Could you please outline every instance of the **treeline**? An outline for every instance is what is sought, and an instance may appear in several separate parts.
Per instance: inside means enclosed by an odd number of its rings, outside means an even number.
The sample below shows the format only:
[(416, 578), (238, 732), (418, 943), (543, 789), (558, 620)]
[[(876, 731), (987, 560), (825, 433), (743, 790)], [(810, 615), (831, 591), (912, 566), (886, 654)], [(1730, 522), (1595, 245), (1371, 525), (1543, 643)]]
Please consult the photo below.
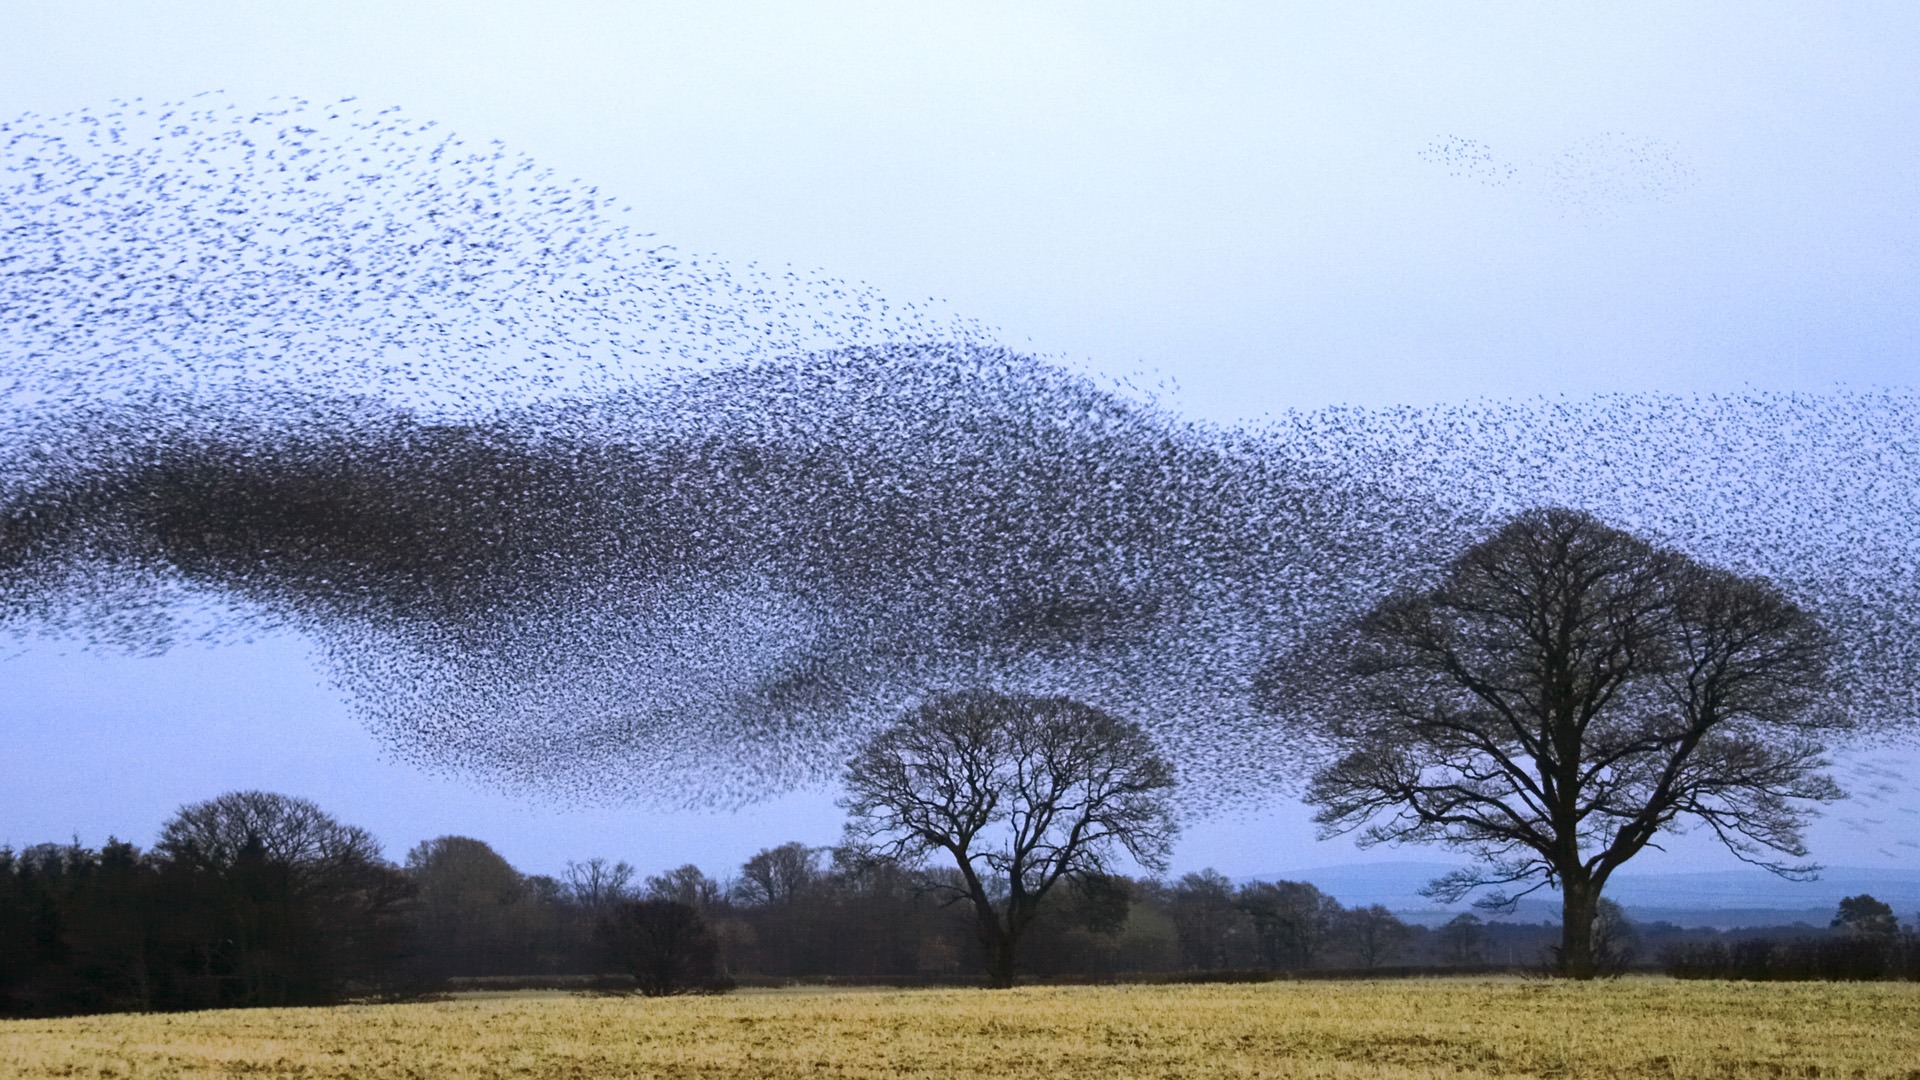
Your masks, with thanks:
[[(941, 870), (905, 866), (848, 849), (786, 844), (760, 851), (722, 881), (691, 865), (644, 878), (630, 865), (597, 858), (569, 864), (562, 877), (522, 874), (481, 840), (447, 836), (419, 844), (394, 865), (365, 831), (341, 824), (302, 799), (238, 792), (182, 810), (148, 851), (115, 841), (100, 848), (51, 844), (0, 852), (0, 1014), (13, 1016), (302, 1004), (415, 996), (478, 979), (605, 980), (616, 975), (648, 992), (714, 989), (749, 981), (956, 982), (977, 980), (988, 962), (972, 910), (929, 886)], [(1409, 925), (1381, 906), (1345, 907), (1307, 883), (1280, 881), (1239, 883), (1206, 870), (1169, 881), (1087, 875), (1049, 897), (1023, 948), (1022, 974), (1043, 979), (1134, 976), (1243, 978), (1278, 972), (1538, 968), (1558, 937), (1558, 927), (1459, 916), (1439, 928)], [(1663, 926), (1636, 928), (1609, 904), (1597, 929), (1604, 956), (1619, 970), (1648, 955), (1681, 977), (1786, 978), (1912, 978), (1920, 951), (1875, 901), (1850, 897), (1854, 919), (1836, 934), (1789, 941), (1739, 939)]]
[(1672, 976), (1685, 979), (1722, 979), (1752, 981), (1874, 981), (1892, 979), (1920, 981), (1920, 936), (1906, 933), (1886, 938), (1841, 936), (1761, 937), (1729, 942), (1697, 942), (1679, 946), (1664, 954), (1662, 968)]
[[(649, 943), (676, 924), (674, 949), (692, 949), (684, 988), (723, 986), (732, 980), (965, 981), (981, 973), (986, 959), (972, 912), (927, 886), (942, 870), (905, 866), (845, 849), (786, 844), (759, 852), (722, 881), (691, 865), (643, 878), (628, 864), (595, 859), (570, 864), (562, 877), (522, 874), (481, 840), (448, 836), (419, 844), (395, 865), (366, 831), (340, 823), (306, 800), (246, 791), (183, 808), (147, 851), (117, 840), (98, 848), (56, 843), (0, 852), (0, 1014), (19, 1015), (311, 1004), (422, 994), (464, 978), (626, 975), (646, 986)], [(1383, 908), (1347, 909), (1305, 883), (1265, 882), (1238, 886), (1209, 871), (1170, 883), (1093, 875), (1049, 896), (1023, 952), (1023, 972), (1039, 977), (1487, 962), (1500, 931), (1476, 925), (1431, 932), (1404, 924)]]
[(1760, 981), (1874, 981), (1886, 979), (1920, 980), (1920, 925), (1904, 929), (1889, 905), (1865, 894), (1842, 899), (1831, 925), (1832, 933), (1752, 934), (1719, 939), (1680, 942), (1662, 951), (1662, 967), (1676, 978)]

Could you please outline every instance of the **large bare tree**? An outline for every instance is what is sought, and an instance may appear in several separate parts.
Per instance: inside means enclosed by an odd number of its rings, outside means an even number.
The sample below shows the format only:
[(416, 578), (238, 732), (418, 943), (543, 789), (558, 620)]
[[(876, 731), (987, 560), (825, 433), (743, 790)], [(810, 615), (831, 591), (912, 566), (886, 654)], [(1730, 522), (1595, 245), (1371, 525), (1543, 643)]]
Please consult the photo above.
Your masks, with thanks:
[(752, 856), (744, 863), (733, 890), (737, 901), (750, 906), (792, 906), (820, 882), (824, 875), (821, 865), (823, 851), (798, 842), (789, 842), (773, 848), (763, 849)]
[(183, 807), (163, 825), (155, 851), (191, 906), (198, 904), (214, 929), (208, 944), (207, 973), (217, 969), (230, 984), (218, 992), (226, 1002), (276, 1005), (335, 1000), (350, 983), (381, 979), (401, 940), (403, 916), (415, 893), (414, 884), (386, 860), (376, 839), (364, 829), (342, 823), (306, 799), (258, 791), (239, 791)]
[(1474, 854), (1477, 865), (1432, 883), (1431, 894), (1448, 901), (1491, 886), (1495, 905), (1550, 885), (1563, 895), (1561, 971), (1579, 979), (1596, 974), (1595, 907), (1611, 874), (1666, 831), (1702, 823), (1742, 858), (1784, 875), (1809, 875), (1802, 832), (1815, 803), (1840, 796), (1825, 770), (1821, 735), (1846, 720), (1820, 706), (1830, 647), (1817, 621), (1766, 581), (1710, 568), (1567, 509), (1524, 512), (1449, 563), (1437, 587), (1384, 600), (1333, 643), (1320, 673), (1314, 710), (1335, 753), (1308, 789), (1329, 834), (1360, 829), (1362, 842), (1439, 842)]
[(844, 776), (851, 841), (908, 862), (941, 852), (954, 861), (958, 879), (933, 879), (928, 886), (970, 903), (989, 958), (988, 984), (999, 989), (1012, 986), (1018, 945), (1049, 892), (1064, 880), (1089, 880), (1105, 873), (1117, 848), (1145, 867), (1163, 870), (1175, 830), (1168, 797), (1174, 782), (1171, 768), (1139, 725), (1071, 699), (972, 691), (935, 696), (871, 738), (851, 762)]
[(380, 863), (383, 857), (378, 842), (365, 829), (341, 823), (308, 799), (259, 791), (237, 791), (183, 807), (163, 825), (157, 849), (170, 859), (187, 859), (221, 869), (233, 865), (250, 846), (256, 846), (267, 861), (288, 866), (305, 879), (327, 875), (340, 867)]

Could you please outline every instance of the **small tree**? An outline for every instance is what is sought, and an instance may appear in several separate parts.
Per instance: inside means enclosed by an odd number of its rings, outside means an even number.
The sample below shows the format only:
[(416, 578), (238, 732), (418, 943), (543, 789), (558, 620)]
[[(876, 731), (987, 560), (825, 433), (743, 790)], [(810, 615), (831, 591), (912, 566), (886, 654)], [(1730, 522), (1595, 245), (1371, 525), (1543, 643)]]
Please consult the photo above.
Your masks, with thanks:
[(1339, 903), (1308, 882), (1279, 881), (1275, 882), (1253, 882), (1241, 887), (1236, 896), (1236, 904), (1249, 918), (1264, 962), (1272, 969), (1311, 967), (1334, 932), (1343, 911)]
[(156, 862), (166, 888), (176, 890), (176, 909), (189, 919), (198, 911), (208, 923), (193, 932), (215, 942), (204, 966), (221, 987), (219, 1004), (300, 1004), (334, 1000), (351, 985), (373, 986), (402, 936), (402, 915), (412, 902), (414, 884), (383, 858), (378, 843), (366, 830), (339, 822), (307, 799), (245, 790), (184, 807), (162, 827)]
[(696, 864), (686, 864), (659, 875), (646, 877), (645, 890), (647, 898), (673, 900), (690, 906), (704, 915), (721, 902), (724, 891), (722, 885), (708, 876)]
[(568, 861), (565, 869), (567, 893), (574, 903), (590, 911), (599, 911), (632, 897), (635, 868), (625, 861), (614, 862), (597, 856), (582, 862)]
[(620, 900), (612, 904), (596, 924), (595, 937), (614, 959), (632, 973), (641, 994), (652, 997), (692, 992), (718, 992), (731, 988), (720, 980), (717, 966), (718, 946), (697, 909), (672, 899)]
[(1593, 934), (1594, 966), (1596, 974), (1613, 978), (1624, 974), (1638, 956), (1639, 950), (1638, 932), (1622, 907), (1615, 901), (1602, 897), (1596, 901)]
[(537, 909), (525, 878), (485, 842), (465, 837), (445, 836), (417, 844), (407, 855), (405, 870), (418, 889), (415, 919), (423, 945), (432, 958), (429, 966), (444, 975), (466, 975), (518, 973), (525, 964)]
[(379, 844), (366, 830), (340, 823), (308, 799), (257, 791), (239, 791), (183, 807), (162, 828), (157, 851), (167, 858), (186, 858), (213, 867), (232, 866), (247, 848), (257, 845), (259, 857), (272, 864), (293, 868), (303, 879), (313, 880), (383, 860)]
[(823, 878), (821, 859), (824, 851), (798, 842), (790, 842), (759, 851), (744, 863), (733, 889), (734, 899), (740, 903), (752, 906), (791, 906)]
[(1584, 979), (1597, 973), (1594, 930), (1600, 893), (1613, 872), (1662, 833), (1690, 821), (1705, 824), (1741, 858), (1788, 876), (1806, 876), (1815, 868), (1780, 861), (1801, 858), (1808, 802), (1837, 798), (1816, 734), (1843, 721), (1817, 707), (1827, 668), (1827, 640), (1813, 619), (1767, 582), (1712, 569), (1603, 525), (1588, 514), (1555, 509), (1524, 513), (1450, 562), (1438, 586), (1389, 598), (1331, 641), (1332, 652), (1312, 665), (1332, 680), (1306, 702), (1336, 754), (1309, 786), (1319, 821), (1330, 834), (1363, 828), (1362, 842), (1440, 842), (1477, 854), (1481, 865), (1433, 883), (1429, 894), (1450, 902), (1479, 887), (1527, 884), (1516, 896), (1495, 895), (1494, 906), (1549, 885), (1563, 894), (1561, 972)]
[(832, 904), (822, 860), (824, 851), (797, 841), (758, 851), (744, 862), (729, 889), (728, 899), (739, 908), (755, 930), (761, 961), (772, 969), (792, 975), (823, 973), (833, 969)]
[(1464, 966), (1484, 962), (1486, 956), (1487, 932), (1482, 920), (1473, 914), (1464, 912), (1455, 916), (1440, 928), (1437, 933), (1440, 955), (1445, 963)]
[(1876, 939), (1892, 939), (1899, 934), (1898, 920), (1890, 905), (1866, 894), (1841, 899), (1830, 926), (1852, 936)]
[(1397, 956), (1411, 938), (1412, 929), (1382, 904), (1347, 909), (1341, 916), (1338, 923), (1340, 935), (1346, 946), (1365, 968), (1372, 969)]
[(1183, 964), (1191, 969), (1212, 970), (1230, 967), (1230, 946), (1246, 917), (1235, 905), (1234, 889), (1230, 879), (1210, 868), (1199, 872), (1186, 874), (1166, 892), (1166, 903), (1174, 926)]
[(1168, 800), (1173, 772), (1139, 725), (1068, 699), (972, 691), (935, 696), (869, 739), (844, 773), (849, 839), (889, 857), (917, 861), (938, 851), (954, 862), (959, 880), (929, 879), (928, 888), (971, 903), (977, 928), (988, 953), (988, 986), (1005, 989), (1013, 984), (1018, 946), (1048, 893), (1061, 881), (1105, 874), (1114, 849), (1123, 849), (1143, 866), (1163, 869), (1175, 829)]

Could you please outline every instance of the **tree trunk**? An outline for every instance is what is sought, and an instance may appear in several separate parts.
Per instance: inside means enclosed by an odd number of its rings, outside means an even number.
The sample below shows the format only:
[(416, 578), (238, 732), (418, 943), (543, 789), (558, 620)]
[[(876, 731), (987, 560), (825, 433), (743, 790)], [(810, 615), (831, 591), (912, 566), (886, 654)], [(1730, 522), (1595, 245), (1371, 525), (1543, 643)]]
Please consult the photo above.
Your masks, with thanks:
[(1009, 936), (1004, 936), (989, 945), (987, 984), (989, 989), (1008, 989), (1013, 987), (1015, 970), (1015, 952), (1013, 939)]
[(1559, 960), (1560, 972), (1564, 977), (1583, 980), (1593, 979), (1597, 973), (1594, 936), (1594, 929), (1598, 891), (1584, 872), (1562, 875), (1563, 911), (1563, 929)]
[(982, 890), (975, 886), (973, 898), (978, 930), (986, 953), (987, 987), (991, 989), (1007, 989), (1013, 986), (1016, 941), (1019, 935), (1017, 916), (1010, 903), (1006, 924), (1002, 922), (1001, 915)]

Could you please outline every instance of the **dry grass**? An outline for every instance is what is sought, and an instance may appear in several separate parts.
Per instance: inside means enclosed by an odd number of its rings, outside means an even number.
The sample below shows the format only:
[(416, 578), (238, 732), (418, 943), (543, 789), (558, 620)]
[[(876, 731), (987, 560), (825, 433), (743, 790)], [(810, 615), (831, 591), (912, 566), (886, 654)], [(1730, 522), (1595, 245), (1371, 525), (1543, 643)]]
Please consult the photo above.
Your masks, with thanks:
[(1920, 986), (1688, 983), (1648, 979), (1593, 985), (1464, 979), (1236, 985), (1032, 988), (1009, 992), (809, 990), (746, 992), (729, 997), (654, 1001), (547, 993), (476, 995), (424, 1004), (0, 1022), (0, 1073), (9, 1076), (184, 1078), (247, 1076), (350, 1077), (946, 1077), (976, 1075), (1098, 1078), (1212, 1076), (1329, 1077), (1595, 1077), (1604, 1078), (1891, 1077), (1920, 1080)]

